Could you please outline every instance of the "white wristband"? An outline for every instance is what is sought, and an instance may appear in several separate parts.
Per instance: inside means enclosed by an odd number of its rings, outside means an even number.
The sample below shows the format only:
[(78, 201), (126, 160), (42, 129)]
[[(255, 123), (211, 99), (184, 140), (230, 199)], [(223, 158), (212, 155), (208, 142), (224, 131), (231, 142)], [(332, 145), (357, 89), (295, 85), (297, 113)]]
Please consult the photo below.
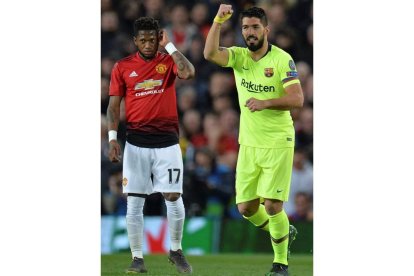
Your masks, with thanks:
[(108, 141), (110, 142), (112, 140), (117, 140), (117, 131), (113, 130), (109, 130), (108, 133)]
[(177, 50), (173, 43), (171, 42), (170, 42), (166, 44), (165, 48), (167, 52), (171, 55), (176, 51), (177, 51)]

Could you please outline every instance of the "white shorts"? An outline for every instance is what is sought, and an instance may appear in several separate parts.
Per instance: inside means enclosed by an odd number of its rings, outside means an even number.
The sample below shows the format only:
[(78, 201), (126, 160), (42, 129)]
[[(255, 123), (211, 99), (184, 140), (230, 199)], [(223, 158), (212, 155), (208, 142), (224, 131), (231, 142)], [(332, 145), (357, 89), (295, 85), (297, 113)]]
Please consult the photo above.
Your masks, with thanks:
[[(135, 146), (126, 142), (123, 160), (123, 179), (122, 183), (123, 187), (123, 193), (151, 194), (156, 192), (171, 193), (182, 193), (183, 179), (183, 161), (180, 147), (178, 144), (164, 148), (144, 148)], [(153, 176), (153, 182), (151, 179), (151, 173)]]

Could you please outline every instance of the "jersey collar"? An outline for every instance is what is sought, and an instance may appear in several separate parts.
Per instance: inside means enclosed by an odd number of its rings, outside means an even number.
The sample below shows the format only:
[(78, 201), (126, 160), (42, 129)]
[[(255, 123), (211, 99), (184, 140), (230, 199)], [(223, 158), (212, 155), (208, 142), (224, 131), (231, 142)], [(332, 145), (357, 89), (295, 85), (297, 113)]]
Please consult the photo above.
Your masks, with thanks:
[(266, 52), (258, 61), (262, 59), (271, 51), (272, 46), (269, 42), (268, 44), (268, 48)]
[[(268, 48), (266, 52), (259, 60), (258, 60), (254, 62), (258, 62), (262, 59), (271, 51), (272, 46), (269, 42), (268, 44)], [(252, 60), (254, 61), (253, 58)]]
[(136, 57), (141, 60), (145, 62), (150, 62), (158, 58), (158, 57), (160, 53), (161, 52), (157, 51), (155, 56), (154, 57), (154, 58), (147, 60), (142, 57), (141, 56), (139, 53), (139, 51), (136, 52)]

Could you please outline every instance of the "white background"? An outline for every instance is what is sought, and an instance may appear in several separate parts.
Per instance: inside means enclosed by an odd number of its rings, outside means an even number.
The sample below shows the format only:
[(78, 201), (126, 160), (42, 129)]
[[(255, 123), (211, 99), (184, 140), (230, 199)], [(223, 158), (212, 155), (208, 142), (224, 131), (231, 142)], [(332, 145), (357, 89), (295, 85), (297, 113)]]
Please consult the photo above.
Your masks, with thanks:
[[(100, 1), (51, 1), (9, 1), (0, 8), (0, 92), (1, 198), (0, 202), (1, 222), (0, 232), (1, 275), (21, 275), (25, 273), (36, 275), (100, 275)], [(332, 1), (316, 0), (314, 12), (315, 137), (314, 161), (315, 175), (315, 210), (314, 263), (316, 276), (365, 275), (407, 275), (411, 273), (414, 228), (412, 222), (414, 173), (413, 98), (413, 18), (411, 1)]]

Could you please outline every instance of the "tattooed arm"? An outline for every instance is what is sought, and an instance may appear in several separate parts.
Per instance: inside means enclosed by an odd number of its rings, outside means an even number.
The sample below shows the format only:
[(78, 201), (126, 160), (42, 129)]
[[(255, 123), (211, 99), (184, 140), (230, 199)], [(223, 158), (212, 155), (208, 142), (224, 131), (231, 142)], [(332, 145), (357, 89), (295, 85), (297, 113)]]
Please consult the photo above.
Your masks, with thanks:
[(107, 110), (107, 118), (108, 130), (113, 130), (117, 131), (118, 129), (119, 122), (120, 116), (120, 105), (122, 98), (121, 96), (110, 96), (109, 104)]
[[(110, 96), (109, 104), (107, 110), (107, 119), (108, 131), (112, 130), (117, 131), (118, 129), (120, 114), (120, 105), (122, 98), (121, 96)], [(120, 160), (121, 151), (119, 143), (115, 139), (110, 141), (109, 142), (109, 158), (111, 162), (119, 162)]]
[(190, 79), (194, 77), (195, 75), (195, 69), (193, 65), (181, 52), (177, 51), (172, 54), (172, 57), (177, 66), (179, 78), (184, 79)]
[[(173, 52), (171, 55), (174, 61), (177, 66), (178, 72), (178, 77), (182, 79), (190, 79), (194, 77), (195, 73), (195, 69), (193, 65), (182, 53), (177, 50), (177, 51)], [(170, 41), (167, 34), (163, 29), (160, 33), (159, 43), (162, 47), (166, 48), (165, 47)]]

